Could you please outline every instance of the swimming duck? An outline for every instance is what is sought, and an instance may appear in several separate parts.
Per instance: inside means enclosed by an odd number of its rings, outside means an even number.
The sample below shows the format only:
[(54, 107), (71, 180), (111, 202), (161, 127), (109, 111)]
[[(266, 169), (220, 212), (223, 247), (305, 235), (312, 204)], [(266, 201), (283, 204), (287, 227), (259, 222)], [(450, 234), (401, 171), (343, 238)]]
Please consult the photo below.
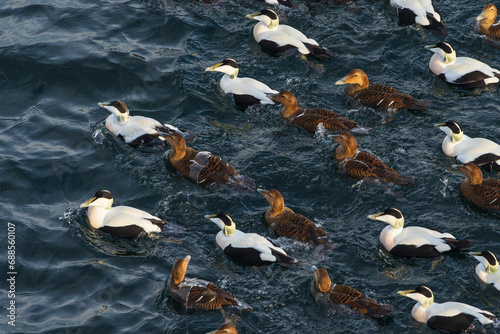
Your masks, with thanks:
[(499, 39), (500, 39), (500, 27), (496, 21), (497, 17), (497, 9), (495, 5), (491, 3), (487, 3), (480, 14), (475, 20), (479, 21), (480, 29), (481, 34)]
[(446, 35), (448, 31), (446, 27), (442, 23), (440, 15), (437, 13), (431, 0), (391, 0), (390, 3), (391, 7), (395, 10), (400, 22), (401, 23), (407, 25), (419, 24), (419, 25), (437, 35)]
[(375, 318), (380, 318), (389, 315), (394, 311), (394, 307), (391, 305), (383, 305), (379, 304), (374, 300), (367, 297), (357, 290), (349, 286), (341, 284), (332, 284), (331, 280), (326, 269), (312, 266), (315, 281), (313, 286), (311, 288), (311, 293), (316, 303), (320, 303), (325, 305), (328, 307), (333, 307), (337, 305), (345, 305), (349, 306), (363, 314), (365, 314)]
[(106, 118), (106, 128), (114, 135), (129, 145), (135, 147), (141, 145), (152, 145), (164, 142), (164, 134), (175, 132), (182, 134), (189, 140), (193, 137), (193, 133), (180, 131), (179, 129), (171, 125), (162, 123), (152, 118), (140, 116), (129, 116), (129, 110), (126, 104), (118, 100), (110, 102), (101, 102), (97, 104), (113, 113)]
[(168, 160), (174, 168), (186, 176), (191, 182), (204, 186), (211, 186), (215, 184), (223, 184), (246, 190), (255, 190), (255, 184), (252, 178), (240, 174), (228, 163), (209, 152), (201, 152), (186, 146), (186, 142), (180, 134), (175, 132), (165, 137), (168, 143), (172, 146), (172, 150), (168, 156)]
[(500, 179), (492, 178), (483, 179), (482, 171), (473, 163), (469, 163), (458, 167), (459, 171), (467, 177), (462, 182), (460, 188), (461, 194), (468, 200), (477, 206), (485, 209), (496, 210), (500, 210)]
[(79, 207), (88, 207), (88, 218), (92, 227), (101, 231), (109, 234), (114, 237), (131, 239), (145, 233), (160, 232), (163, 225), (167, 223), (161, 219), (146, 212), (129, 206), (122, 206), (112, 207), (113, 202), (113, 198), (108, 190), (98, 190), (94, 196), (84, 203)]
[(220, 310), (225, 320), (224, 324), (218, 329), (205, 334), (238, 334), (237, 328), (236, 327), (236, 323), (239, 319), (238, 315), (234, 314), (229, 315), (231, 316), (226, 316), (224, 309)]
[(278, 94), (271, 97), (276, 101), (283, 105), (280, 115), (285, 119), (291, 122), (291, 123), (302, 127), (311, 133), (315, 133), (316, 130), (319, 124), (322, 124), (324, 128), (335, 131), (346, 130), (359, 126), (357, 123), (347, 118), (325, 109), (319, 108), (310, 108), (306, 109), (298, 107), (295, 95), (289, 91), (282, 91)]
[(454, 157), (463, 164), (472, 162), (484, 170), (488, 171), (495, 170), (500, 170), (500, 145), (490, 140), (483, 138), (472, 138), (464, 134), (462, 128), (454, 120), (450, 120), (445, 123), (441, 123), (434, 125), (447, 134), (443, 140), (442, 145), (442, 150), (447, 156)]
[(253, 34), (254, 38), (259, 44), (263, 48), (273, 53), (279, 53), (291, 49), (297, 49), (303, 55), (310, 55), (325, 60), (333, 57), (331, 51), (321, 47), (315, 40), (307, 37), (301, 32), (294, 28), (286, 25), (279, 24), (279, 19), (276, 13), (269, 9), (263, 9), (262, 11), (247, 15), (246, 17), (252, 19), (260, 21), (253, 29)]
[(441, 79), (451, 84), (472, 88), (483, 87), (492, 84), (497, 84), (500, 80), (500, 71), (491, 67), (484, 63), (469, 57), (456, 57), (456, 53), (449, 43), (444, 42), (440, 42), (435, 45), (428, 45), (425, 48), (435, 53), (431, 58), (429, 64), (431, 71)]
[(252, 310), (249, 305), (236, 299), (232, 294), (223, 290), (215, 284), (211, 282), (196, 278), (186, 278), (185, 276), (188, 264), (192, 256), (188, 255), (186, 257), (176, 260), (171, 272), (170, 278), (167, 285), (170, 296), (182, 305), (187, 309), (198, 310), (216, 310), (227, 306), (231, 306), (241, 310)]
[(492, 324), (496, 318), (491, 312), (485, 311), (467, 304), (455, 302), (435, 303), (432, 291), (427, 286), (418, 286), (415, 290), (397, 291), (398, 294), (412, 299), (418, 302), (412, 309), (412, 315), (415, 320), (427, 324), (430, 328), (456, 333), (467, 331), (481, 331), (484, 325)]
[(479, 279), (485, 283), (493, 285), (494, 288), (500, 291), (500, 278), (499, 263), (495, 255), (490, 251), (484, 251), (482, 252), (475, 252), (471, 253), (480, 263), (476, 267), (475, 272)]
[(367, 75), (360, 69), (353, 69), (343, 78), (335, 82), (335, 85), (346, 85), (344, 90), (352, 100), (357, 101), (363, 105), (368, 107), (382, 109), (388, 109), (394, 111), (403, 108), (414, 110), (424, 110), (430, 105), (430, 101), (423, 101), (417, 100), (409, 95), (402, 93), (391, 87), (381, 84), (370, 84)]
[(276, 231), (277, 235), (296, 239), (303, 242), (307, 242), (311, 241), (316, 245), (323, 244), (327, 244), (326, 233), (323, 228), (316, 226), (311, 220), (300, 214), (296, 213), (292, 210), (284, 205), (284, 200), (280, 192), (276, 189), (266, 190), (259, 189), (259, 191), (269, 203), (270, 207), (265, 214), (265, 221)]
[(263, 83), (251, 78), (238, 78), (239, 67), (235, 60), (227, 58), (221, 62), (205, 69), (205, 71), (216, 71), (224, 73), (220, 81), (220, 88), (227, 94), (232, 94), (236, 105), (242, 108), (246, 108), (252, 105), (259, 103), (263, 105), (270, 104), (274, 104), (273, 100), (269, 98), (266, 94), (275, 94), (279, 92), (272, 89)]
[(395, 170), (389, 167), (369, 153), (367, 152), (359, 152), (357, 148), (357, 141), (351, 133), (347, 132), (342, 132), (333, 138), (333, 140), (340, 144), (336, 149), (335, 156), (340, 170), (344, 170), (348, 176), (358, 179), (372, 178), (376, 178), (386, 182), (391, 182), (396, 185), (405, 186), (410, 185), (414, 180), (410, 177), (400, 176)]
[(380, 240), (387, 251), (394, 256), (403, 257), (425, 257), (423, 258), (437, 257), (446, 252), (455, 251), (470, 247), (474, 244), (474, 240), (457, 240), (451, 233), (442, 233), (428, 228), (411, 226), (403, 228), (404, 224), (404, 218), (401, 212), (397, 208), (390, 207), (381, 212), (368, 216), (369, 219), (378, 220), (390, 224), (383, 229), (380, 235)]
[(227, 213), (222, 212), (211, 215), (206, 215), (205, 218), (212, 221), (222, 229), (216, 236), (216, 242), (226, 255), (243, 265), (258, 266), (263, 266), (275, 263), (284, 267), (295, 267), (299, 264), (297, 260), (287, 255), (285, 251), (271, 243), (269, 240), (255, 233), (245, 233), (237, 230), (234, 221)]
[(280, 4), (281, 5), (294, 9), (298, 8), (298, 5), (295, 3), (288, 0), (258, 0), (261, 2), (266, 2), (267, 4), (274, 5)]

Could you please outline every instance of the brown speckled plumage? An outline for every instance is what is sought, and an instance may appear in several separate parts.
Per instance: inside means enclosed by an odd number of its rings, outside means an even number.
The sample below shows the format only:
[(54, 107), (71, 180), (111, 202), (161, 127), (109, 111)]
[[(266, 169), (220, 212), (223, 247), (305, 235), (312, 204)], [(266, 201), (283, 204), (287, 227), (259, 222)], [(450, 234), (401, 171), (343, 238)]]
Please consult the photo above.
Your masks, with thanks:
[(403, 186), (410, 185), (414, 180), (410, 177), (400, 176), (397, 171), (389, 167), (369, 153), (365, 152), (358, 152), (357, 147), (357, 142), (353, 135), (347, 132), (343, 132), (336, 136), (332, 139), (340, 144), (336, 149), (336, 159), (340, 169), (345, 169), (346, 174), (351, 177), (358, 179), (373, 178), (377, 178), (385, 182), (390, 182), (397, 185)]
[(199, 310), (215, 310), (227, 306), (235, 306), (243, 309), (247, 309), (247, 305), (239, 302), (232, 294), (223, 290), (213, 283), (199, 279), (185, 278), (186, 269), (191, 258), (189, 255), (184, 258), (178, 259), (175, 263), (169, 280), (168, 287), (171, 297), (173, 298), (188, 309)]
[(311, 292), (316, 302), (324, 304), (331, 307), (340, 304), (348, 305), (358, 311), (362, 314), (366, 314), (375, 318), (379, 318), (392, 314), (394, 307), (390, 305), (383, 305), (379, 304), (374, 300), (367, 297), (357, 290), (349, 286), (341, 284), (332, 284), (331, 280), (326, 269), (313, 267), (315, 280), (314, 285), (311, 290)]
[(262, 194), (270, 204), (270, 207), (265, 214), (265, 219), (268, 224), (271, 225), (278, 235), (296, 239), (303, 242), (308, 242), (312, 240), (314, 244), (328, 244), (328, 243), (324, 229), (315, 225), (311, 220), (304, 216), (295, 212), (289, 208), (284, 206), (284, 199), (277, 189), (272, 189), (265, 191), (261, 191)]
[(497, 9), (495, 5), (491, 3), (486, 4), (483, 10), (477, 19), (480, 20), (479, 27), (480, 25), (480, 32), (485, 35), (493, 37), (500, 40), (500, 25), (498, 25), (498, 22), (495, 22), (497, 18)]
[(349, 72), (349, 74), (335, 83), (337, 85), (346, 84), (345, 91), (353, 100), (359, 101), (363, 105), (373, 108), (396, 110), (403, 108), (415, 110), (424, 110), (429, 106), (430, 102), (417, 100), (409, 95), (401, 92), (391, 87), (381, 84), (370, 84), (367, 75), (361, 69), (354, 69)]
[(500, 210), (500, 179), (490, 178), (483, 179), (482, 171), (473, 163), (468, 163), (458, 168), (466, 177), (462, 182), (460, 188), (461, 194), (468, 200), (481, 208), (493, 210)]
[(346, 130), (359, 126), (357, 123), (347, 118), (325, 109), (319, 108), (310, 108), (306, 109), (298, 107), (296, 98), (294, 94), (288, 91), (283, 91), (271, 97), (283, 105), (280, 115), (289, 121), (293, 124), (300, 126), (304, 128), (311, 133), (315, 132), (319, 124), (322, 123), (324, 128), (335, 131)]

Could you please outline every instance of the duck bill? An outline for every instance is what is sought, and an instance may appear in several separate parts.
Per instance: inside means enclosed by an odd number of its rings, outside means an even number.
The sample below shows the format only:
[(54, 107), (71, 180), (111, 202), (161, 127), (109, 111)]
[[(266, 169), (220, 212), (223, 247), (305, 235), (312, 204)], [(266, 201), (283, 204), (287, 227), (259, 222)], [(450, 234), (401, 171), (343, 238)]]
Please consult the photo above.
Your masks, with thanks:
[(334, 141), (340, 144), (341, 144), (341, 138), (338, 134), (337, 136), (335, 136), (332, 138), (333, 140)]
[(335, 82), (335, 85), (341, 85), (346, 84), (345, 80), (350, 76), (347, 75), (345, 76), (339, 80)]
[(402, 296), (406, 296), (411, 293), (415, 292), (415, 290), (407, 290), (403, 291), (399, 291), (396, 293)]
[(216, 214), (212, 214), (210, 215), (206, 215), (204, 216), (206, 219), (211, 221), (216, 224), (219, 228), (224, 229), (225, 224), (224, 223), (221, 219), (217, 218), (217, 216)]
[(485, 18), (484, 17), (485, 12), (483, 8), (483, 11), (476, 17), (476, 21), (479, 21)]
[(445, 124), (447, 123), (436, 123), (438, 124), (434, 124), (435, 129), (436, 128), (439, 128), (447, 125)]
[(92, 202), (97, 198), (93, 197), (91, 198), (87, 201), (79, 206), (81, 207), (79, 208), (89, 207)]
[(205, 71), (214, 71), (223, 64), (221, 63), (217, 63), (219, 64), (216, 64), (212, 66), (205, 69)]
[(385, 213), (383, 212), (379, 212), (368, 216), (366, 217), (373, 220), (377, 220), (377, 218), (383, 214)]
[(261, 15), (261, 12), (257, 12), (255, 13), (246, 15), (245, 17), (251, 19), (255, 19), (255, 17)]
[(105, 108), (111, 105), (109, 102), (100, 102), (97, 104), (101, 107)]
[(431, 50), (437, 47), (436, 45), (426, 45), (424, 48), (428, 50)]

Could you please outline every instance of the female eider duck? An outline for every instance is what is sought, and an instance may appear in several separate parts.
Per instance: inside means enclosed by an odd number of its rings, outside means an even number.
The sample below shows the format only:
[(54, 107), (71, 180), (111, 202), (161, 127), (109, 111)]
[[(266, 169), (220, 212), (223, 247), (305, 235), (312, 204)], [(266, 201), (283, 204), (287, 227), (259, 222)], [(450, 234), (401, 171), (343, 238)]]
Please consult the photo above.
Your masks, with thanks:
[(500, 291), (500, 278), (499, 263), (496, 257), (492, 252), (488, 251), (481, 252), (475, 252), (471, 253), (480, 263), (476, 267), (475, 271), (477, 276), (482, 282), (493, 285), (494, 288)]
[(459, 171), (467, 177), (462, 182), (460, 186), (461, 194), (468, 200), (477, 206), (485, 209), (494, 210), (500, 210), (500, 179), (490, 178), (483, 179), (483, 175), (480, 169), (474, 163), (469, 163), (458, 167)]
[(440, 15), (437, 13), (431, 0), (391, 0), (390, 5), (395, 11), (401, 24), (408, 25), (419, 24), (419, 25), (437, 35), (446, 35), (448, 31), (446, 27), (442, 23)]
[(259, 189), (259, 191), (269, 203), (270, 207), (265, 214), (265, 221), (275, 230), (277, 235), (296, 239), (303, 242), (307, 242), (312, 241), (315, 245), (324, 244), (328, 244), (326, 237), (326, 233), (323, 228), (316, 226), (311, 220), (300, 214), (296, 213), (292, 210), (284, 205), (284, 200), (280, 192), (276, 189), (266, 190)]
[(312, 266), (315, 281), (313, 286), (311, 288), (311, 293), (316, 303), (322, 304), (328, 307), (333, 307), (337, 305), (346, 305), (358, 311), (362, 314), (365, 314), (375, 318), (380, 318), (389, 315), (394, 311), (394, 307), (391, 305), (383, 305), (379, 304), (374, 300), (367, 297), (362, 293), (355, 289), (349, 286), (341, 284), (332, 284), (331, 280), (326, 269)]
[(359, 152), (357, 148), (357, 141), (351, 133), (347, 132), (342, 132), (333, 138), (334, 141), (340, 144), (336, 149), (335, 156), (340, 170), (344, 170), (348, 176), (358, 179), (365, 179), (370, 178), (379, 179), (385, 182), (390, 182), (396, 185), (405, 186), (412, 184), (414, 180), (410, 177), (400, 176), (395, 170), (389, 167), (369, 153), (367, 152)]
[(91, 225), (96, 229), (109, 234), (114, 237), (131, 239), (145, 233), (160, 232), (163, 225), (167, 223), (161, 219), (146, 212), (129, 206), (122, 206), (112, 207), (113, 201), (111, 194), (108, 190), (98, 190), (94, 196), (79, 207), (88, 207), (87, 215)]
[(241, 310), (252, 310), (248, 304), (239, 301), (230, 293), (223, 290), (215, 284), (211, 282), (196, 278), (186, 278), (185, 276), (188, 264), (192, 256), (188, 255), (184, 258), (178, 259), (173, 266), (167, 286), (170, 296), (182, 305), (187, 309), (198, 310), (216, 310), (227, 306), (231, 306)]
[(498, 84), (500, 80), (500, 71), (491, 67), (484, 63), (469, 57), (456, 57), (456, 53), (449, 43), (443, 42), (439, 42), (438, 44), (425, 46), (425, 48), (435, 53), (431, 58), (429, 64), (431, 71), (441, 79), (451, 84), (458, 85), (470, 88), (474, 88), (483, 87), (492, 84)]
[(259, 21), (253, 29), (253, 34), (254, 38), (259, 44), (263, 48), (273, 53), (279, 53), (291, 49), (297, 49), (303, 55), (310, 55), (325, 60), (333, 57), (331, 51), (321, 47), (315, 40), (307, 37), (301, 32), (294, 28), (286, 25), (279, 24), (279, 19), (276, 13), (269, 9), (263, 9), (262, 11), (245, 16)]
[(171, 125), (162, 123), (152, 118), (140, 116), (129, 116), (129, 110), (126, 104), (118, 100), (110, 102), (101, 102), (97, 104), (113, 113), (106, 118), (106, 128), (114, 135), (129, 145), (135, 147), (141, 145), (153, 145), (159, 143), (164, 143), (164, 135), (176, 132), (181, 134), (189, 140), (193, 138), (195, 134), (188, 132), (183, 132)]
[(490, 3), (486, 4), (479, 16), (476, 19), (479, 23), (481, 35), (482, 34), (493, 37), (500, 40), (500, 25), (498, 25), (498, 22), (495, 22), (497, 18), (497, 8), (494, 4)]
[(352, 129), (358, 126), (357, 123), (347, 118), (325, 109), (319, 108), (310, 108), (306, 109), (298, 107), (295, 95), (289, 91), (282, 91), (278, 94), (271, 97), (276, 101), (283, 105), (280, 115), (285, 119), (291, 122), (291, 123), (302, 127), (311, 133), (315, 133), (319, 124), (322, 124), (325, 129), (336, 131)]
[(353, 69), (343, 78), (335, 82), (335, 85), (346, 85), (344, 90), (352, 100), (357, 101), (361, 104), (368, 107), (382, 109), (388, 109), (392, 111), (403, 108), (414, 110), (424, 110), (430, 105), (430, 101), (420, 101), (391, 87), (381, 84), (370, 84), (367, 75), (360, 69)]
[(447, 156), (454, 157), (463, 164), (471, 162), (475, 164), (487, 172), (493, 170), (500, 171), (500, 145), (488, 139), (482, 138), (472, 138), (464, 134), (462, 129), (454, 120), (450, 120), (444, 123), (434, 125), (447, 134), (446, 135), (442, 143), (442, 150)]
[(209, 152), (201, 152), (186, 146), (186, 142), (180, 134), (174, 132), (165, 138), (172, 147), (172, 149), (168, 156), (168, 160), (173, 167), (184, 175), (192, 182), (204, 186), (211, 186), (215, 184), (228, 185), (245, 190), (255, 190), (255, 183), (251, 178), (238, 173), (233, 166)]
[(227, 58), (221, 62), (205, 69), (205, 71), (215, 71), (224, 73), (220, 81), (220, 86), (225, 94), (232, 94), (236, 105), (244, 109), (252, 105), (261, 103), (263, 105), (270, 104), (274, 104), (274, 101), (267, 96), (267, 94), (275, 94), (279, 92), (272, 89), (263, 83), (251, 78), (241, 78), (237, 77), (239, 71), (239, 67), (235, 60)]
[(418, 286), (415, 290), (397, 291), (398, 294), (412, 299), (418, 302), (412, 309), (412, 315), (415, 320), (419, 322), (425, 323), (431, 328), (454, 333), (466, 331), (481, 331), (484, 325), (492, 324), (496, 318), (491, 312), (485, 311), (467, 304), (455, 302), (435, 303), (432, 291), (427, 286)]
[(206, 215), (205, 218), (217, 224), (221, 229), (216, 236), (216, 242), (226, 255), (243, 265), (258, 266), (263, 266), (275, 263), (284, 267), (295, 267), (299, 264), (297, 260), (287, 255), (285, 251), (271, 243), (269, 240), (255, 233), (245, 233), (237, 230), (234, 221), (227, 213), (221, 212), (220, 213), (211, 215)]
[(390, 207), (381, 212), (368, 216), (369, 219), (378, 220), (390, 224), (383, 229), (380, 235), (380, 241), (389, 253), (398, 257), (421, 257), (426, 258), (437, 257), (446, 252), (455, 251), (470, 247), (474, 244), (474, 240), (457, 240), (452, 234), (439, 232), (434, 230), (422, 227), (404, 227), (404, 218), (402, 214), (398, 209)]

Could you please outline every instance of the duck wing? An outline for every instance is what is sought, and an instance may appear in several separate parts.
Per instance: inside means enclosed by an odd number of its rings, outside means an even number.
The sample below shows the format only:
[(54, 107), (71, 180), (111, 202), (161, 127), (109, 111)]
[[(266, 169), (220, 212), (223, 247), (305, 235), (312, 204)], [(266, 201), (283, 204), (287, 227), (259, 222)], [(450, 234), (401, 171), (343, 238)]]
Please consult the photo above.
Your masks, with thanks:
[(214, 183), (225, 184), (230, 176), (237, 175), (237, 171), (228, 163), (209, 152), (198, 152), (190, 162), (188, 178), (194, 182), (201, 185), (210, 185)]
[(360, 179), (373, 177), (380, 178), (382, 181), (391, 182), (397, 185), (408, 185), (412, 183), (413, 179), (409, 177), (400, 176), (395, 170), (389, 167), (369, 153), (365, 152), (359, 152), (355, 157), (347, 162), (345, 168), (348, 175), (354, 178)]
[(368, 298), (363, 294), (357, 290), (353, 288), (346, 285), (340, 284), (336, 284), (330, 293), (329, 298), (332, 303), (340, 304), (344, 304), (349, 306), (355, 309), (361, 313), (377, 318), (379, 318), (392, 313), (394, 309), (394, 307), (390, 305), (382, 305), (378, 304), (375, 300)]
[(285, 211), (277, 217), (276, 222), (272, 225), (274, 229), (279, 236), (283, 236), (293, 238), (303, 242), (308, 242), (312, 240), (315, 245), (327, 242), (326, 241), (326, 233), (323, 228), (317, 226), (309, 219), (303, 215), (288, 211)]
[(206, 287), (200, 286), (192, 286), (190, 290), (187, 302), (188, 307), (198, 309), (209, 310), (213, 310), (218, 309), (225, 306), (230, 306), (237, 305), (237, 301), (232, 294), (223, 290), (213, 283), (209, 282)]
[(409, 95), (401, 92), (391, 87), (381, 84), (371, 84), (365, 89), (359, 91), (352, 95), (353, 99), (359, 100), (361, 104), (373, 108), (387, 109), (389, 108), (394, 110), (397, 109), (404, 108), (416, 110), (422, 110), (429, 106), (430, 102), (417, 100)]

